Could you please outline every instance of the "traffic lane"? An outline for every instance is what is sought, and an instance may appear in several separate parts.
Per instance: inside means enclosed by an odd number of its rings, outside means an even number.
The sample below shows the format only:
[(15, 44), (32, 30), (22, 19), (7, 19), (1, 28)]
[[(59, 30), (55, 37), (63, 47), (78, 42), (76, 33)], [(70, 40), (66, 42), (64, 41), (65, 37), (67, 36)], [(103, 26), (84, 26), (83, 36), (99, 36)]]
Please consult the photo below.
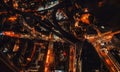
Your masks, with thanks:
[(109, 68), (110, 72), (116, 72), (117, 71), (115, 67), (114, 68), (114, 64), (115, 63), (111, 62), (111, 60), (107, 54), (107, 51), (106, 50), (102, 50), (100, 43), (96, 42), (94, 38), (89, 40), (92, 44), (100, 57), (107, 65)]
[(96, 48), (98, 53), (103, 61), (105, 61), (105, 62), (109, 68), (110, 72), (116, 72), (117, 70), (114, 63), (113, 62), (108, 55), (106, 51), (100, 49), (100, 45), (99, 44)]
[(69, 60), (70, 58), (69, 63), (69, 71), (73, 72), (77, 72), (75, 71), (76, 69), (75, 65), (76, 57), (75, 50), (74, 46), (70, 46), (70, 53)]
[(110, 52), (119, 63), (120, 65), (120, 60), (119, 51), (117, 50), (110, 50)]
[(44, 48), (40, 48), (40, 53), (38, 57), (38, 65), (40, 66), (39, 70), (40, 72), (44, 72), (45, 64), (47, 55), (48, 47), (47, 46)]
[[(52, 63), (53, 65), (54, 60), (53, 47), (54, 42), (50, 41), (49, 41), (47, 54), (46, 56), (45, 65), (44, 72), (50, 72), (51, 70), (52, 65), (51, 67)], [(51, 38), (50, 37), (50, 39), (51, 39)]]

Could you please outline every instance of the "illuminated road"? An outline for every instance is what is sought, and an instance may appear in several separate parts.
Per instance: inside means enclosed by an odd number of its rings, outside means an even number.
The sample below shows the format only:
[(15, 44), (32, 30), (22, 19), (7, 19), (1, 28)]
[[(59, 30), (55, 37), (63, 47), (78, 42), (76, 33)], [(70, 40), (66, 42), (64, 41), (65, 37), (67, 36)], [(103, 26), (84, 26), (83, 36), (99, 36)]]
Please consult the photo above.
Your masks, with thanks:
[(30, 39), (34, 39), (41, 40), (39, 39), (44, 40), (48, 40), (48, 37), (44, 35), (40, 34), (42, 35), (38, 35), (32, 32), (33, 36), (29, 34), (24, 34), (16, 33), (12, 31), (4, 31), (0, 34), (4, 36), (14, 37), (12, 38), (17, 38)]
[(114, 35), (120, 33), (120, 31), (113, 32), (109, 31), (111, 32), (107, 32), (102, 34), (98, 33), (101, 35), (95, 36), (96, 35), (86, 36), (86, 40), (87, 38), (88, 40), (95, 48), (95, 49), (100, 57), (106, 64), (109, 69), (110, 72), (119, 72), (120, 70), (119, 64), (118, 64), (109, 51), (110, 47), (109, 49), (110, 46), (101, 47), (103, 46), (103, 43), (109, 43)]
[(76, 55), (74, 46), (71, 46), (70, 49), (70, 53), (69, 66), (69, 71), (74, 72), (76, 72), (76, 66), (75, 68), (76, 59)]
[(52, 64), (54, 60), (53, 47), (53, 43), (52, 39), (53, 41), (51, 34), (49, 37), (50, 41), (48, 46), (48, 50), (45, 63), (45, 67), (44, 72), (51, 72), (50, 69), (50, 64)]

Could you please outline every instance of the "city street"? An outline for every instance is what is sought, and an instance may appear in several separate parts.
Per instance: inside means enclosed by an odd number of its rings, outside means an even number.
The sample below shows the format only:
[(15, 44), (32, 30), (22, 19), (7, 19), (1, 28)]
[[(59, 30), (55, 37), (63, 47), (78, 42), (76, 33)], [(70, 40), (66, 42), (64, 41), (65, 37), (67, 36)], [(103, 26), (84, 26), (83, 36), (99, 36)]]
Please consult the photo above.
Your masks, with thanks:
[(118, 0), (64, 0), (0, 0), (0, 72), (120, 72), (120, 21), (120, 1)]

